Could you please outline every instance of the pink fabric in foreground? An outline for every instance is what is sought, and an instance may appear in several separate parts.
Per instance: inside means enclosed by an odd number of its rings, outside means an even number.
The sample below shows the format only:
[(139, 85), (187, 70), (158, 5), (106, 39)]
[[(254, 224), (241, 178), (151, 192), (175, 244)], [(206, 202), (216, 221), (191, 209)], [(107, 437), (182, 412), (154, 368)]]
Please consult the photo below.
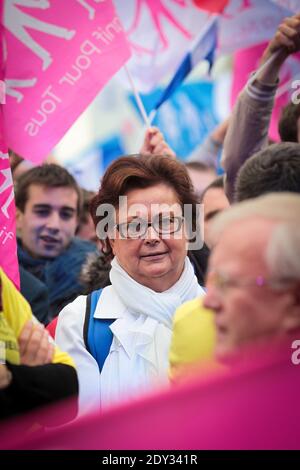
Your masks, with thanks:
[(300, 366), (293, 365), (291, 359), (292, 352), (292, 341), (283, 346), (280, 351), (270, 350), (262, 355), (255, 352), (251, 359), (235, 365), (229, 374), (207, 378), (196, 377), (192, 382), (181, 385), (131, 404), (115, 408), (109, 412), (85, 417), (59, 430), (54, 430), (37, 437), (16, 439), (18, 422), (1, 434), (0, 448), (40, 449), (199, 449), (298, 449), (300, 445), (300, 409), (298, 404), (300, 384)]

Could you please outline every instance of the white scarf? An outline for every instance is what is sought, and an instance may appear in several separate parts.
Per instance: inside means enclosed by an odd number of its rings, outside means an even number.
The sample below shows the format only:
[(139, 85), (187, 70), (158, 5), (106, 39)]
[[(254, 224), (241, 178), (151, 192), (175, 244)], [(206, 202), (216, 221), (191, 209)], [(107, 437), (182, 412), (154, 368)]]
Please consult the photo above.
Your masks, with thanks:
[(110, 274), (112, 286), (126, 308), (126, 314), (116, 320), (110, 327), (114, 335), (112, 346), (101, 373), (101, 405), (106, 406), (127, 398), (139, 395), (160, 383), (167, 381), (168, 363), (168, 353), (171, 341), (172, 321), (176, 309), (184, 302), (204, 294), (203, 290), (199, 285), (188, 257), (186, 257), (183, 272), (178, 281), (167, 291), (160, 293), (156, 292), (151, 289), (140, 284), (130, 277), (120, 265), (116, 258), (112, 262), (112, 268)]
[(110, 279), (113, 286), (124, 304), (132, 314), (139, 315), (143, 314), (154, 319), (172, 329), (172, 319), (176, 309), (183, 303), (196, 297), (203, 292), (199, 286), (195, 275), (194, 270), (188, 257), (186, 257), (183, 272), (178, 281), (170, 288), (163, 292), (156, 292), (151, 289), (140, 284), (127, 274), (125, 270), (120, 265), (115, 257), (111, 264), (112, 268), (110, 272)]

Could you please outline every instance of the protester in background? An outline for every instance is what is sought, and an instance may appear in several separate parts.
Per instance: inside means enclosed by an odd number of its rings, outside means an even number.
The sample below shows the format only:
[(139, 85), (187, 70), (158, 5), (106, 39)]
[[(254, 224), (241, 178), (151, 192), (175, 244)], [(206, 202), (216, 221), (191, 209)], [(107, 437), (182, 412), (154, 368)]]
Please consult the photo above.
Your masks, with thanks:
[(96, 244), (98, 240), (95, 229), (92, 217), (91, 218), (89, 207), (91, 199), (95, 196), (95, 192), (84, 190), (86, 189), (81, 189), (83, 197), (83, 202), (79, 218), (78, 226), (76, 232), (76, 236), (81, 239), (89, 241)]
[(214, 311), (216, 331), (216, 354), (220, 357), (239, 350), (249, 345), (264, 346), (267, 341), (288, 340), (292, 344), (293, 340), (299, 338), (300, 324), (300, 298), (299, 294), (300, 280), (300, 241), (299, 232), (300, 196), (292, 193), (280, 193), (263, 196), (237, 204), (218, 216), (211, 227), (215, 245), (210, 258), (206, 286), (206, 295), (204, 299), (204, 306)]
[(213, 181), (204, 191), (202, 195), (201, 202), (203, 204), (204, 214), (204, 239), (207, 246), (211, 249), (210, 230), (210, 226), (212, 221), (217, 214), (221, 212), (225, 209), (229, 207), (229, 202), (225, 194), (224, 187), (224, 179), (222, 175)]
[(225, 355), (238, 352), (239, 348), (249, 347), (254, 342), (254, 347), (266, 345), (269, 340), (283, 340), (299, 336), (300, 320), (299, 285), (300, 281), (299, 261), (300, 240), (298, 231), (300, 208), (300, 196), (289, 193), (278, 193), (260, 197), (234, 205), (221, 213), (212, 221), (211, 232), (213, 248), (209, 262), (205, 296), (184, 304), (176, 311), (170, 351), (170, 372), (173, 379), (177, 379), (199, 371), (199, 367), (204, 365), (215, 357), (223, 362)]
[[(300, 193), (300, 144), (286, 142), (272, 145), (257, 153), (247, 160), (238, 172), (235, 188), (235, 200), (239, 202), (260, 196), (267, 193), (286, 191)], [(210, 352), (214, 347), (213, 339), (216, 333), (212, 331), (210, 313), (203, 305), (203, 298), (185, 304), (177, 311), (174, 317), (174, 328), (170, 353), (170, 361), (172, 378), (186, 371), (190, 366), (208, 358)], [(213, 244), (212, 234), (209, 233), (209, 246)], [(214, 223), (213, 219), (209, 229), (210, 233)], [(207, 241), (207, 234), (205, 240)]]
[(31, 306), (32, 312), (39, 321), (45, 325), (49, 323), (50, 319), (49, 308), (49, 301), (48, 290), (45, 284), (42, 282), (35, 276), (21, 266), (19, 266), (20, 282), (20, 291), (21, 293)]
[[(103, 177), (100, 189), (91, 206), (92, 214), (97, 232), (101, 236), (103, 253), (112, 261), (110, 275), (111, 286), (106, 287), (90, 300), (93, 311), (87, 308), (87, 297), (80, 296), (60, 313), (56, 332), (56, 339), (59, 345), (73, 356), (79, 373), (81, 411), (92, 407), (107, 406), (142, 394), (167, 381), (168, 353), (171, 336), (172, 318), (176, 308), (186, 300), (202, 295), (204, 290), (199, 286), (192, 264), (187, 256), (188, 242), (196, 223), (196, 201), (191, 182), (183, 164), (168, 156), (152, 155), (138, 155), (119, 158), (110, 165)], [(109, 330), (113, 333), (104, 363), (99, 363), (101, 340), (89, 335), (90, 322), (85, 315), (89, 310), (93, 324), (103, 325), (104, 319), (111, 319)], [(184, 219), (184, 204), (191, 205), (191, 219)], [(107, 218), (108, 204), (116, 213)], [(126, 202), (120, 203), (119, 196), (126, 196)]]
[[(226, 174), (226, 183), (225, 188), (228, 199), (232, 202), (234, 198), (234, 189), (238, 171), (246, 160), (254, 154), (268, 146), (268, 130), (276, 91), (279, 81), (279, 73), (287, 58), (300, 50), (300, 13), (292, 17), (284, 19), (273, 38), (269, 43), (262, 57), (261, 65), (268, 63), (255, 77), (254, 82), (251, 78), (238, 98), (231, 116), (224, 143), (224, 151), (222, 157), (222, 164)], [(293, 130), (298, 122), (297, 113), (294, 113)], [(288, 120), (288, 115), (284, 115), (283, 120)], [(284, 124), (282, 120), (280, 126), (283, 130)]]
[(29, 170), (19, 178), (16, 195), (18, 239), (18, 257), (20, 265), (45, 284), (48, 290), (50, 309), (50, 318), (55, 317), (64, 305), (71, 301), (82, 292), (82, 286), (79, 280), (81, 268), (89, 253), (96, 251), (95, 244), (74, 237), (78, 222), (78, 218), (81, 208), (81, 192), (75, 180), (63, 167), (53, 164), (47, 164)]
[(278, 144), (274, 144), (255, 154), (244, 163), (238, 172), (235, 184), (235, 190), (234, 199), (238, 202), (272, 192), (281, 192), (286, 191), (300, 193), (300, 143), (285, 142)]
[(300, 104), (299, 102), (300, 90), (297, 98), (297, 102), (291, 102), (283, 108), (279, 122), (278, 127), (279, 134), (282, 142), (293, 142), (300, 143)]

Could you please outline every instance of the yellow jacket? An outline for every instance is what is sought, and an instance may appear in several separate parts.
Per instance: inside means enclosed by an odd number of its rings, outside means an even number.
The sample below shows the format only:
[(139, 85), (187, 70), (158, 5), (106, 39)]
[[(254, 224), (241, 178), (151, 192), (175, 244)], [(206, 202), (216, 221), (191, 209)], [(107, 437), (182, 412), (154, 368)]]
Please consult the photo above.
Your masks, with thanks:
[(170, 378), (172, 379), (188, 370), (190, 366), (198, 364), (202, 362), (208, 362), (213, 359), (216, 337), (215, 328), (213, 318), (213, 313), (209, 310), (203, 307), (201, 298), (198, 298), (185, 303), (177, 309), (173, 321), (173, 331), (169, 356), (170, 366)]
[[(28, 303), (5, 274), (3, 270), (0, 267), (0, 289), (1, 295), (0, 318), (0, 363), (6, 360), (12, 364), (20, 364), (20, 358), (18, 342), (17, 340), (24, 325), (29, 320), (38, 323), (38, 321), (33, 315), (29, 304)], [(52, 363), (59, 363), (75, 367), (75, 364), (73, 360), (67, 353), (63, 352), (55, 345), (55, 351)]]

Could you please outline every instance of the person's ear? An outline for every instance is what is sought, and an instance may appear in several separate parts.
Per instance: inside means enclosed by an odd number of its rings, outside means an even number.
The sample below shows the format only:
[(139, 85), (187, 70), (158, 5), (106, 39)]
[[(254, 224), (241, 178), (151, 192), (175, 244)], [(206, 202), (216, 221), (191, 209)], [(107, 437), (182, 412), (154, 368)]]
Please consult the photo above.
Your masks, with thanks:
[(16, 228), (17, 230), (21, 230), (22, 229), (23, 217), (23, 213), (20, 209), (16, 207)]
[(289, 303), (286, 307), (286, 313), (283, 322), (284, 331), (288, 332), (300, 328), (300, 284), (298, 281), (291, 289), (289, 299)]
[(106, 241), (106, 246), (107, 244), (106, 248), (109, 249), (110, 246), (111, 248), (111, 249), (113, 253), (114, 257), (115, 256), (114, 245), (115, 245), (115, 241), (116, 240), (112, 239), (107, 238)]

